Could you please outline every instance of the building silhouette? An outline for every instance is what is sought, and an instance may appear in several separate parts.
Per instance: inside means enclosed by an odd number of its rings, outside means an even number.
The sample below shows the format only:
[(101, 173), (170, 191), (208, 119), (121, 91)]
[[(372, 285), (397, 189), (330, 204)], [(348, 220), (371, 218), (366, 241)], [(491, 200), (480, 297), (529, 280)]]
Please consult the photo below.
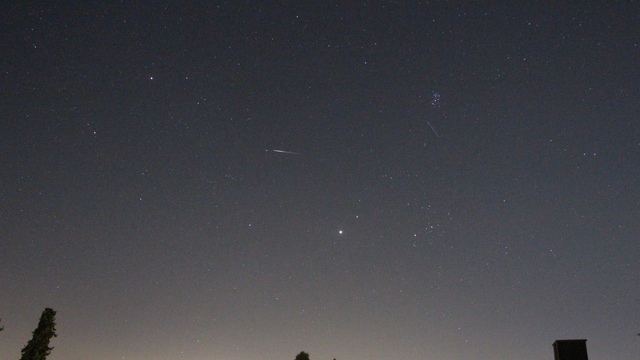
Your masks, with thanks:
[(555, 360), (588, 360), (587, 350), (586, 345), (586, 339), (581, 339), (577, 340), (556, 340), (553, 344), (554, 352), (554, 356)]

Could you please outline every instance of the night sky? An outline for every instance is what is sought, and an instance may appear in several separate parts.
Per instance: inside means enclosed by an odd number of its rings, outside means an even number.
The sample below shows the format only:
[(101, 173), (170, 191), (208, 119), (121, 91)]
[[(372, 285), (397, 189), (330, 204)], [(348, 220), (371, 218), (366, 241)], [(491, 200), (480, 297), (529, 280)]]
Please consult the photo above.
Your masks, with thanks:
[(7, 2), (0, 6), (0, 326), (0, 360), (18, 359), (45, 306), (57, 311), (57, 334), (49, 360), (173, 359), (178, 360), (291, 360), (303, 349), (315, 360), (462, 359), (553, 360), (552, 343), (557, 339), (586, 339), (591, 359), (638, 359), (640, 352), (640, 168), (640, 2), (630, 1), (370, 1), (255, 1)]

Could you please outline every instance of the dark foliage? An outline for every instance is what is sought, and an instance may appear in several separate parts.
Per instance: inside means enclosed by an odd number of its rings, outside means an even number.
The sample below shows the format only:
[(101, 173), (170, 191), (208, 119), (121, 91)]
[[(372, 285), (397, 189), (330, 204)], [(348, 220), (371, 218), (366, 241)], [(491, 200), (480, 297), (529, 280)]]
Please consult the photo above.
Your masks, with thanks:
[(295, 360), (310, 360), (309, 354), (303, 351), (296, 356)]
[(50, 308), (46, 308), (42, 314), (37, 328), (33, 332), (33, 337), (22, 350), (22, 355), (21, 360), (45, 360), (53, 348), (49, 347), (50, 339), (57, 336), (55, 332), (55, 318), (56, 312)]

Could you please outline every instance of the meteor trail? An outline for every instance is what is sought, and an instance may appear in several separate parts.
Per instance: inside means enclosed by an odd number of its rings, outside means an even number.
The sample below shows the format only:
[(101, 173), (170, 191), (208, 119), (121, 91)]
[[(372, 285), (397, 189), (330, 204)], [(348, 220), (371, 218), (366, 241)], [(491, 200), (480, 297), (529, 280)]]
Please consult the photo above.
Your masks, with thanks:
[(275, 150), (271, 150), (274, 152), (288, 154), (292, 154), (296, 155), (299, 153), (288, 151), (281, 150), (273, 149)]
[(428, 122), (427, 123), (431, 128), (434, 133), (435, 133), (438, 138), (439, 138), (439, 135), (438, 134), (432, 125)]

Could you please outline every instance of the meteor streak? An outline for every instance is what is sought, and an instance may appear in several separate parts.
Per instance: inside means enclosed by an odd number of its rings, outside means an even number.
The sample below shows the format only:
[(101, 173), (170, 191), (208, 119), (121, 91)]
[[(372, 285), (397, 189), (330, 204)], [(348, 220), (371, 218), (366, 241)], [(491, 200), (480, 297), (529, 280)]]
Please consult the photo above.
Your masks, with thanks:
[(439, 136), (434, 127), (428, 122), (427, 123), (438, 138), (439, 138)]

